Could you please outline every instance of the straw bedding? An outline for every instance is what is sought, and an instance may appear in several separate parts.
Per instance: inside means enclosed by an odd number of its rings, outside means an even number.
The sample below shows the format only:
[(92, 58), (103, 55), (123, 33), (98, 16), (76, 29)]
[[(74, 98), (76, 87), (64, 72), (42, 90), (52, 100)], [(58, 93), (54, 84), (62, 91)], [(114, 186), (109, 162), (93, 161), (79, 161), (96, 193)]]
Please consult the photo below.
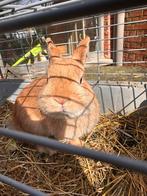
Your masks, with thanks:
[[(28, 145), (22, 144), (10, 138), (0, 137), (0, 173), (13, 178), (18, 181), (23, 182), (41, 191), (49, 193), (54, 196), (62, 195), (69, 196), (75, 195), (80, 196), (95, 196), (99, 195), (108, 196), (128, 195), (129, 196), (147, 196), (147, 176), (115, 167), (111, 165), (72, 155), (60, 153), (60, 152), (52, 156), (48, 156), (47, 154), (40, 154), (33, 148)], [(106, 116), (101, 116), (100, 122), (96, 126), (89, 135), (83, 138), (86, 147), (107, 152), (124, 155), (138, 159), (147, 160), (147, 115), (139, 115), (133, 114), (126, 116), (121, 116), (113, 114)], [(12, 112), (8, 103), (0, 107), (0, 126), (5, 127), (8, 121), (12, 117)], [(0, 195), (5, 196), (18, 196), (27, 195), (7, 185), (0, 183)]]

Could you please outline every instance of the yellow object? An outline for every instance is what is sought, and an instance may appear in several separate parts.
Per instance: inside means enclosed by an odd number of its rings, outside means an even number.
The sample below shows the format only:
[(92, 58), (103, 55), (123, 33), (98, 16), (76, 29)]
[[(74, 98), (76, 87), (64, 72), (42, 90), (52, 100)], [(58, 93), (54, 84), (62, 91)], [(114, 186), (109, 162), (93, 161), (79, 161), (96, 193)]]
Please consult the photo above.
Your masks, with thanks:
[(13, 67), (17, 66), (18, 65), (24, 61), (27, 59), (25, 58), (29, 58), (32, 54), (35, 58), (40, 52), (44, 51), (43, 50), (40, 44), (37, 44), (36, 46), (29, 51), (22, 57), (15, 62), (12, 66)]

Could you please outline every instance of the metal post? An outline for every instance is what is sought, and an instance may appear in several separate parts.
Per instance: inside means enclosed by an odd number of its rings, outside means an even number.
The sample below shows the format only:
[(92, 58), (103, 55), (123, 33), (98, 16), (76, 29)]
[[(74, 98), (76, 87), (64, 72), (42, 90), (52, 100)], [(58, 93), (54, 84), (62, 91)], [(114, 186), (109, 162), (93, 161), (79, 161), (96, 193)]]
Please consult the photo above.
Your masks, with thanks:
[(100, 56), (98, 57), (103, 59), (104, 57), (104, 16), (100, 16), (99, 19), (99, 26), (102, 26), (102, 28), (99, 28), (99, 38), (101, 39), (99, 44), (101, 53), (99, 54)]
[(78, 37), (77, 26), (77, 22), (75, 22), (75, 36), (76, 46), (78, 43)]
[(4, 68), (2, 57), (0, 52), (0, 78), (4, 79), (2, 78), (4, 78), (2, 70), (2, 66)]
[[(117, 49), (116, 58), (116, 65), (118, 66), (122, 66), (123, 64), (123, 52), (124, 38), (116, 40), (116, 51)], [(124, 12), (118, 13), (117, 16), (117, 23), (119, 24), (123, 24), (118, 26), (117, 27), (117, 35), (118, 39), (120, 37), (124, 37), (124, 30), (125, 14), (125, 10)]]
[(83, 33), (83, 37), (84, 39), (86, 35), (85, 32), (85, 19), (83, 17), (82, 21), (82, 25)]

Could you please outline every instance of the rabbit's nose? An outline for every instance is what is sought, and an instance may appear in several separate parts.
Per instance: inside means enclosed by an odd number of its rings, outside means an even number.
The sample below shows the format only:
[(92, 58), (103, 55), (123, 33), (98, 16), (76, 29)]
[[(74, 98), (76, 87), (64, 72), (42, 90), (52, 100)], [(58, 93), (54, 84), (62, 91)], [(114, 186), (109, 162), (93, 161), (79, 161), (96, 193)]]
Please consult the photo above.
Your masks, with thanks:
[(58, 97), (59, 98), (54, 98), (56, 101), (57, 102), (62, 105), (66, 102), (66, 99)]

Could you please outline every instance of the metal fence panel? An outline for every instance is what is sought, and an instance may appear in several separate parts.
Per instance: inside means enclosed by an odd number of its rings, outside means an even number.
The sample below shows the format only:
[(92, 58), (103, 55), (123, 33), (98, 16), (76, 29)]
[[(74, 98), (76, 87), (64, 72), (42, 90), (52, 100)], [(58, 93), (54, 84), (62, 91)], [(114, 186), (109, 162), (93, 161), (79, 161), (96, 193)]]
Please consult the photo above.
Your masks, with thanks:
[[(95, 92), (100, 104), (100, 110), (102, 114), (110, 113), (111, 111), (115, 113), (121, 111), (123, 114), (131, 112), (138, 108), (143, 101), (146, 100), (146, 96), (147, 92), (146, 89), (146, 85), (140, 84), (141, 83), (136, 83), (129, 85), (125, 85), (103, 84), (102, 82), (92, 87)], [(0, 81), (0, 95), (1, 105), (6, 100), (10, 101), (10, 102), (14, 103), (18, 95), (26, 85), (28, 85), (30, 81), (28, 80), (9, 80), (11, 79), (7, 80)], [(92, 83), (92, 81), (89, 82)]]

